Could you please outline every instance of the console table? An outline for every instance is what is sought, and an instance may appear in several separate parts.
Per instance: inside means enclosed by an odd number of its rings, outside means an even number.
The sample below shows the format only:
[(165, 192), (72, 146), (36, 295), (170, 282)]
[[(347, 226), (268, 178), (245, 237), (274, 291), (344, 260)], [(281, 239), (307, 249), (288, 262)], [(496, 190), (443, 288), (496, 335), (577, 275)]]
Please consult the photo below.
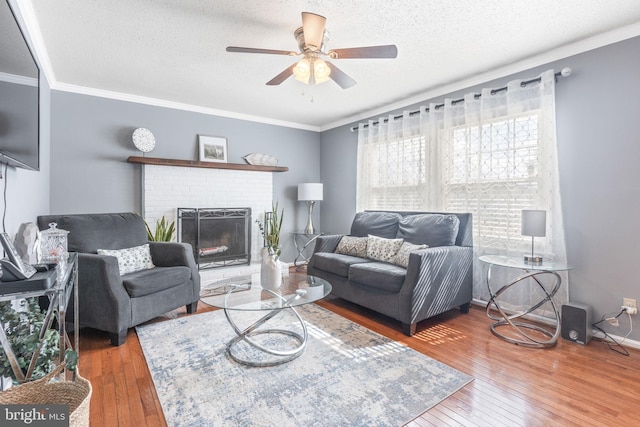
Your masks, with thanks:
[[(491, 332), (496, 336), (510, 343), (535, 348), (543, 348), (555, 346), (560, 332), (560, 315), (553, 298), (562, 284), (558, 272), (573, 269), (566, 264), (545, 260), (539, 264), (533, 264), (525, 263), (523, 259), (519, 258), (494, 255), (479, 256), (479, 260), (489, 266), (486, 281), (490, 296), (486, 309), (487, 316), (496, 322), (491, 325)], [(529, 278), (533, 279), (534, 283), (541, 289), (544, 295), (541, 300), (520, 312), (510, 313), (505, 309), (499, 299), (504, 292)], [(552, 308), (554, 316), (554, 320), (551, 331), (535, 324), (518, 320), (539, 308), (548, 302)], [(495, 291), (492, 289), (491, 278), (492, 270), (497, 267), (503, 267), (523, 270), (524, 273)], [(515, 334), (507, 335), (497, 329), (503, 326), (510, 326)], [(550, 285), (545, 286), (539, 278), (543, 276), (550, 276), (554, 282)], [(498, 312), (499, 316), (492, 314), (493, 309)], [(536, 331), (535, 336), (527, 331)]]
[[(78, 353), (79, 347), (78, 324), (78, 289), (77, 282), (78, 274), (77, 253), (71, 253), (66, 264), (59, 265), (54, 269), (40, 273), (36, 273), (35, 279), (43, 283), (48, 283), (49, 279), (55, 282), (48, 288), (36, 289), (28, 284), (29, 279), (22, 281), (0, 283), (0, 301), (7, 301), (46, 296), (48, 300), (48, 306), (41, 330), (33, 332), (38, 334), (39, 345), (32, 355), (26, 374), (24, 374), (19, 366), (18, 360), (5, 332), (4, 328), (0, 327), (0, 341), (10, 363), (17, 380), (21, 383), (30, 380), (43, 344), (46, 331), (52, 326), (55, 317), (59, 334), (59, 362), (63, 364), (66, 348), (72, 348)], [(73, 309), (74, 341), (72, 346), (67, 335), (66, 328), (66, 315), (73, 291)], [(7, 293), (1, 293), (2, 284), (10, 284), (11, 290), (23, 284), (26, 290)]]

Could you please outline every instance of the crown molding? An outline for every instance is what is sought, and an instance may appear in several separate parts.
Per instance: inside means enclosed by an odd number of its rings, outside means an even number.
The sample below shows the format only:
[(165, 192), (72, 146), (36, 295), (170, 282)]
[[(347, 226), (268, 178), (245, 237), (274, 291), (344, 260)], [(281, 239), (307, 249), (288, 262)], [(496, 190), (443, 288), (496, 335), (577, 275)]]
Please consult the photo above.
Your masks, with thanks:
[(311, 131), (320, 132), (320, 127), (303, 124), (250, 115), (181, 103), (154, 98), (111, 91), (57, 82), (52, 85), (51, 89), (55, 90), (105, 98), (148, 105), (199, 113), (248, 121)]
[(38, 80), (35, 78), (17, 75), (0, 72), (0, 81), (16, 84), (37, 87), (38, 85)]

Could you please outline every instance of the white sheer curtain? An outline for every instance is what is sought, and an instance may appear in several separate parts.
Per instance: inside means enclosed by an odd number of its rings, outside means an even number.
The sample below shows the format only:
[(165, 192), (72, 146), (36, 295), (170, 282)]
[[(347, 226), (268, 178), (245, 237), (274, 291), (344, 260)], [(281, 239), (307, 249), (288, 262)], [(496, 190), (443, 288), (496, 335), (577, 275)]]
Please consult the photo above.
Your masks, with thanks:
[[(474, 269), (474, 298), (485, 301), (489, 298), (486, 283), (486, 267), (476, 260), (483, 254), (500, 254), (520, 257), (531, 250), (531, 239), (521, 236), (520, 221), (521, 209), (542, 209), (547, 211), (547, 236), (536, 240), (536, 252), (566, 263), (566, 253), (560, 199), (555, 122), (555, 77), (552, 69), (540, 75), (540, 81), (523, 85), (521, 80), (509, 82), (506, 90), (484, 89), (480, 95), (468, 94), (459, 103), (447, 98), (442, 106), (430, 105), (412, 116), (406, 111), (401, 119), (388, 118), (388, 122), (374, 126), (372, 122), (359, 127), (357, 209), (382, 209), (469, 212), (473, 214), (475, 264)], [(538, 287), (532, 284), (514, 287), (503, 297), (516, 311), (542, 299)], [(555, 299), (560, 305), (568, 300), (567, 274), (563, 273), (563, 285)], [(499, 282), (508, 280), (517, 270), (501, 270), (501, 274), (493, 277)], [(541, 311), (540, 315), (553, 317), (552, 313)]]
[(425, 191), (425, 187), (430, 183), (429, 176), (439, 176), (440, 163), (437, 154), (437, 145), (426, 143), (430, 124), (426, 107), (422, 107), (416, 114), (404, 112), (403, 116), (397, 119), (392, 115), (380, 118), (376, 124), (373, 120), (359, 126), (357, 180), (357, 210), (374, 209), (405, 210), (418, 210), (437, 202), (430, 193)]

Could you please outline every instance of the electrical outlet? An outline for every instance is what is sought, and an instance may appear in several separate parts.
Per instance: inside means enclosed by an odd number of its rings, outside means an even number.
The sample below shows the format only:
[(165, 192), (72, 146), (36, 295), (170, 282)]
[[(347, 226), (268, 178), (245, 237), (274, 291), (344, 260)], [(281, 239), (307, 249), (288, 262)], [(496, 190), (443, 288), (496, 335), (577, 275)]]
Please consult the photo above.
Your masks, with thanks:
[(628, 298), (623, 298), (623, 302), (622, 309), (624, 309), (628, 314), (632, 315), (636, 315), (638, 312), (636, 299)]

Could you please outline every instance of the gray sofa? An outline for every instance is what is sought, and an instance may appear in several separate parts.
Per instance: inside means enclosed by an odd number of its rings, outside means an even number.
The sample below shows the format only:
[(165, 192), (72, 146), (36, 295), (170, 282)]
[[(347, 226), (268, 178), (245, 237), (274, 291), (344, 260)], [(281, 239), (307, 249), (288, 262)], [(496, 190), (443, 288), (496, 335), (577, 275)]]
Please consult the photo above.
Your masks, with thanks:
[[(37, 217), (38, 227), (44, 231), (52, 221), (58, 224), (58, 228), (69, 231), (68, 248), (70, 252), (78, 252), (78, 268), (79, 318), (80, 326), (85, 326), (109, 332), (113, 346), (125, 343), (127, 329), (185, 305), (189, 314), (196, 310), (200, 292), (200, 278), (190, 244), (169, 242), (149, 242), (144, 221), (139, 215), (132, 213), (103, 214), (48, 215)], [(97, 254), (98, 249), (115, 250), (137, 247), (149, 243), (151, 259), (155, 267), (120, 275), (118, 260), (113, 256)]]
[[(380, 313), (402, 322), (404, 334), (411, 336), (415, 333), (417, 322), (457, 307), (464, 313), (468, 312), (472, 296), (472, 271), (473, 265), (472, 214), (412, 212), (366, 211), (357, 213), (352, 224), (350, 236), (365, 238), (369, 235), (390, 239), (401, 239), (405, 242), (429, 247), (410, 251), (406, 268), (393, 262), (383, 262), (369, 257), (379, 258), (370, 252), (356, 256), (351, 250), (344, 250), (344, 245), (340, 245), (343, 235), (325, 235), (318, 238), (307, 268), (308, 274), (326, 279), (332, 284), (332, 294)], [(352, 243), (361, 239), (349, 239)]]

